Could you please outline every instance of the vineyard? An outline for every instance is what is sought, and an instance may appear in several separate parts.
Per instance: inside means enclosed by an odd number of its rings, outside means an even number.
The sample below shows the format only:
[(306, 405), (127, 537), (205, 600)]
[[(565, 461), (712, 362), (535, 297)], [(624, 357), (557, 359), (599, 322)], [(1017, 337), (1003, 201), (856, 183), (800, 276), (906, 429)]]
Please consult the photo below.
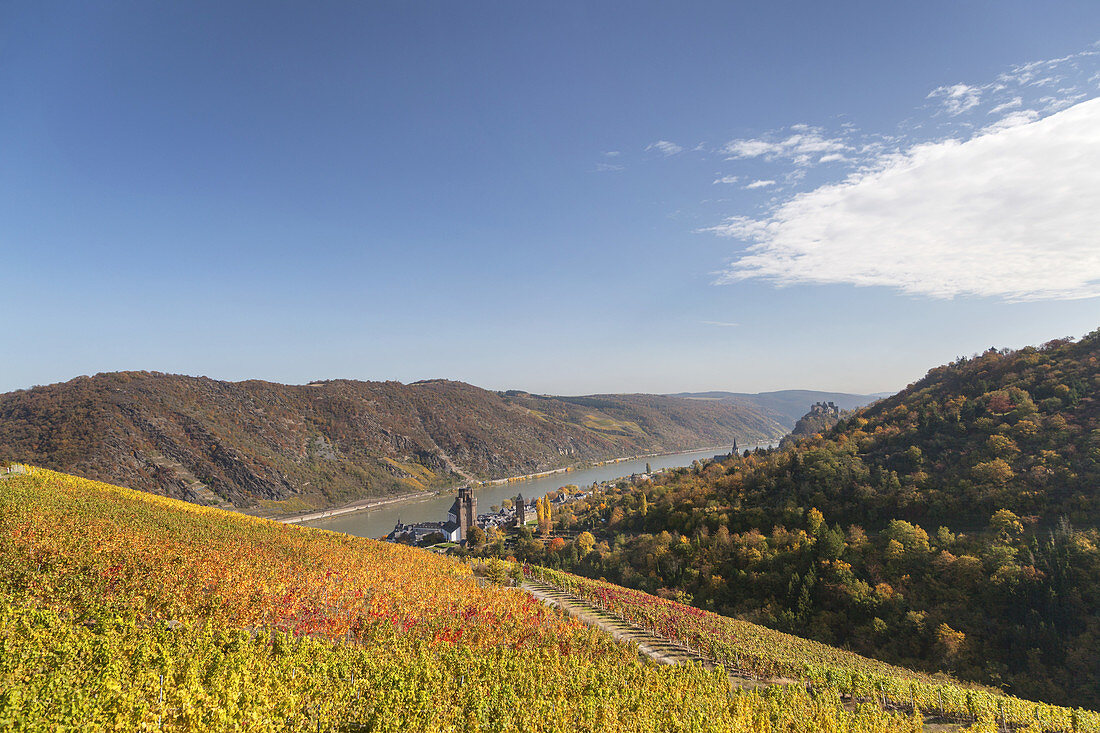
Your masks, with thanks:
[(832, 691), (790, 687), (754, 692), (732, 689), (725, 674), (695, 666), (660, 667), (639, 658), (636, 651), (539, 603), (521, 591), (478, 580), (465, 563), (409, 548), (242, 516), (38, 469), (0, 479), (0, 728), (4, 730), (548, 731), (849, 731), (856, 733), (920, 730), (920, 718), (868, 704), (853, 705)]
[(1095, 712), (1058, 707), (1002, 695), (988, 689), (959, 683), (943, 675), (928, 676), (733, 618), (726, 617), (637, 591), (541, 567), (529, 567), (526, 572), (539, 580), (587, 600), (625, 620), (696, 649), (735, 673), (764, 679), (791, 678), (811, 683), (812, 688), (856, 700), (879, 701), (883, 707), (896, 707), (938, 715), (954, 720), (990, 725), (995, 729), (1100, 731), (1100, 716)]

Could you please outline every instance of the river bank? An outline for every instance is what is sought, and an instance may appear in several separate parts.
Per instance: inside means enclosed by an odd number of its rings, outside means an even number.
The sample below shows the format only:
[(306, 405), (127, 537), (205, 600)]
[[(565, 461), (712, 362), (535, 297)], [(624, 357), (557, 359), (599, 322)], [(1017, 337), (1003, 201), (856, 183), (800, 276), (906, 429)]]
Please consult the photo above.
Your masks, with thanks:
[[(316, 522), (322, 519), (405, 502), (414, 502), (444, 493), (450, 493), (458, 484), (450, 488), (428, 491), (419, 491), (389, 496), (377, 496), (370, 499), (362, 499), (338, 506), (304, 514), (290, 514), (268, 517), (284, 524), (300, 524), (306, 522)], [(571, 473), (601, 466), (612, 466), (616, 463), (623, 463), (644, 458), (660, 458), (666, 456), (678, 456), (683, 452), (692, 453), (710, 450), (722, 450), (724, 446), (710, 446), (703, 448), (697, 448), (687, 451), (679, 451), (640, 453), (636, 456), (626, 456), (599, 461), (587, 461), (556, 469), (479, 482), (473, 486), (494, 486), (546, 478), (559, 473)]]
[[(433, 521), (445, 516), (453, 498), (453, 488), (413, 492), (389, 496), (373, 497), (318, 511), (271, 518), (286, 524), (305, 524), (363, 536), (383, 536), (398, 521), (408, 522)], [(477, 501), (484, 507), (501, 501), (518, 489), (531, 500), (540, 494), (559, 489), (558, 475), (571, 475), (572, 483), (590, 484), (594, 480), (609, 480), (624, 474), (644, 472), (650, 460), (657, 469), (685, 466), (695, 460), (705, 459), (729, 450), (725, 445), (682, 452), (668, 452), (656, 451), (593, 462), (574, 463), (570, 466), (473, 484)], [(525, 484), (520, 490), (513, 485)]]
[(479, 482), (477, 486), (486, 486), (499, 485), (547, 477), (557, 474), (574, 472), (586, 469), (648, 458), (669, 456), (684, 453), (694, 453), (708, 451), (721, 450), (726, 446), (711, 446), (692, 449), (687, 451), (658, 452), (641, 454), (593, 462), (585, 462), (566, 467), (536, 473)]

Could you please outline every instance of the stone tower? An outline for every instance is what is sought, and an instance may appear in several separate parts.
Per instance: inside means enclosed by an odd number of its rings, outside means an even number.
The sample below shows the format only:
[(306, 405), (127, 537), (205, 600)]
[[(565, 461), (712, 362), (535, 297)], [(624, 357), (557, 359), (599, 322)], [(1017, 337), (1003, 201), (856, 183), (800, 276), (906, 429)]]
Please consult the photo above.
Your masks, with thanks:
[(458, 523), (460, 527), (460, 531), (461, 539), (466, 540), (469, 538), (469, 530), (476, 525), (477, 512), (476, 509), (476, 500), (473, 495), (471, 488), (467, 486), (458, 488)]
[(526, 508), (524, 499), (520, 493), (515, 499), (514, 506), (515, 504), (515, 513), (517, 524), (517, 526), (522, 527), (525, 525), (526, 516), (525, 512)]

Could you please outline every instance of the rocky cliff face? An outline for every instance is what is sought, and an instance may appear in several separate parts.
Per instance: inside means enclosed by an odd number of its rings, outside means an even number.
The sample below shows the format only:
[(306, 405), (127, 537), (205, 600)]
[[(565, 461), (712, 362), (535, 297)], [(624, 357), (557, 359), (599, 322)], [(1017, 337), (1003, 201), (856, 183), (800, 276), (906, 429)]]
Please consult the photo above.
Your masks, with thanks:
[(370, 496), (450, 485), (470, 478), (485, 479), (542, 471), (574, 463), (647, 452), (773, 439), (784, 431), (774, 417), (757, 408), (649, 395), (608, 395), (568, 398), (493, 392), (462, 383), (438, 380), (410, 384), (340, 380), (301, 385), (284, 385), (258, 381), (232, 382), (146, 372), (121, 372), (82, 377), (63, 383), (0, 395), (0, 460), (16, 460), (199, 503), (276, 511), (328, 506)]
[(832, 401), (814, 403), (808, 412), (797, 421), (790, 434), (784, 437), (781, 446), (785, 446), (799, 438), (826, 432), (838, 423), (841, 418), (848, 415), (851, 411), (843, 411)]

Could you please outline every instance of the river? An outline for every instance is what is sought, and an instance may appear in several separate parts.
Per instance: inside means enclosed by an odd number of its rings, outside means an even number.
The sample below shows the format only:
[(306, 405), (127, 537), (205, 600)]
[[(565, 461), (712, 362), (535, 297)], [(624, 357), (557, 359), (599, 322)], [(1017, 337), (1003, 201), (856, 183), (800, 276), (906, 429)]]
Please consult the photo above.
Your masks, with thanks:
[[(484, 486), (475, 490), (478, 513), (488, 513), (492, 505), (499, 505), (505, 498), (512, 498), (521, 493), (526, 500), (532, 500), (570, 484), (583, 486), (644, 472), (648, 463), (653, 470), (690, 465), (694, 460), (709, 458), (722, 451), (710, 448), (691, 452), (633, 459), (539, 477)], [(387, 535), (399, 520), (408, 524), (426, 521), (444, 521), (456, 495), (453, 491), (431, 496), (408, 500), (302, 523), (308, 526), (321, 528), (357, 536), (378, 538)]]

